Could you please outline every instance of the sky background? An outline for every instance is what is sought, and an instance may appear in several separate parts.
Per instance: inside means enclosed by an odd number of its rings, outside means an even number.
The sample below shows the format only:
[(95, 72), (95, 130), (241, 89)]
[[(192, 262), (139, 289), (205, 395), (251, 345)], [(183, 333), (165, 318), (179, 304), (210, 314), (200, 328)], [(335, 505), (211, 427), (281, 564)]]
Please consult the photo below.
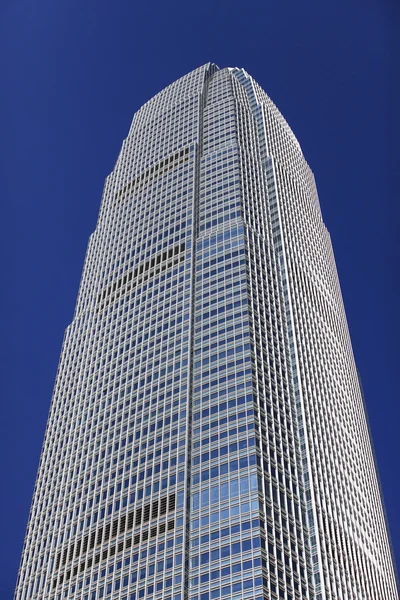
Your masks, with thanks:
[(361, 374), (395, 553), (400, 562), (399, 463), (398, 337), (399, 333), (398, 226), (399, 179), (395, 148), (399, 98), (396, 32), (399, 24), (399, 9), (386, 0), (338, 0), (334, 2), (286, 0), (209, 1), (65, 0), (0, 0), (1, 134), (0, 146), (2, 295), (0, 454), (1, 483), (0, 508), (0, 600), (12, 598), (64, 329), (71, 322), (88, 239), (95, 226), (104, 180), (113, 167), (135, 111), (162, 88), (205, 62), (244, 67), (269, 94), (289, 122), (316, 177), (324, 219), (331, 234), (358, 368)]

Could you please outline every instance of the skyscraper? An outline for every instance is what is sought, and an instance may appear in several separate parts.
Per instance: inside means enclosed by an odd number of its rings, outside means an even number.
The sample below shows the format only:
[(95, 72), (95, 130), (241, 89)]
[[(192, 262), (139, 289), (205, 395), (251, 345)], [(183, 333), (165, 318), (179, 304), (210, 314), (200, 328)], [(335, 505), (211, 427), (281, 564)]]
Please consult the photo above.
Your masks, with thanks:
[(15, 595), (15, 600), (150, 600), (277, 599), (328, 600), (396, 600), (396, 582), (360, 386), (352, 350), (329, 235), (322, 220), (313, 176), (289, 127), (269, 97), (243, 69), (222, 69), (209, 63), (183, 77), (152, 98), (136, 114), (112, 173), (107, 177), (96, 229), (90, 238), (73, 321), (66, 330), (34, 494)]

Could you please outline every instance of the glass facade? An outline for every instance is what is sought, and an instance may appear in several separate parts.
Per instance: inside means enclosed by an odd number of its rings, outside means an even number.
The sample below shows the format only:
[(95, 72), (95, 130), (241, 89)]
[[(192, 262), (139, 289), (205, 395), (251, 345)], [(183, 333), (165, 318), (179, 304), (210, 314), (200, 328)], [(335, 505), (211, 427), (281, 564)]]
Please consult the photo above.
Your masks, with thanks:
[(322, 220), (314, 180), (293, 133), (269, 97), (243, 69), (222, 69), (207, 63), (166, 88), (137, 111), (112, 173), (106, 180), (96, 229), (90, 238), (73, 322), (66, 330), (32, 504), (14, 600), (200, 600), (225, 599), (346, 600), (397, 599), (397, 588), (369, 435), (329, 237)]

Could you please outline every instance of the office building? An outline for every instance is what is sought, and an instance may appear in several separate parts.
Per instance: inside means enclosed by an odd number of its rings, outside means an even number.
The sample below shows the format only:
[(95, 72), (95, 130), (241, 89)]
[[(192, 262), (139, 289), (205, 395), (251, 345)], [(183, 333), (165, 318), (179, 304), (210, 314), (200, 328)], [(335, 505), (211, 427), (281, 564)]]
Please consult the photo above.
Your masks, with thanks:
[(222, 598), (237, 600), (396, 600), (396, 580), (361, 390), (352, 351), (329, 234), (322, 220), (314, 177), (290, 128), (270, 98), (244, 70), (207, 64), (176, 81), (147, 102), (135, 115), (113, 171), (106, 179), (97, 226), (90, 238), (73, 321), (66, 329), (17, 583), (15, 600), (212, 600)]

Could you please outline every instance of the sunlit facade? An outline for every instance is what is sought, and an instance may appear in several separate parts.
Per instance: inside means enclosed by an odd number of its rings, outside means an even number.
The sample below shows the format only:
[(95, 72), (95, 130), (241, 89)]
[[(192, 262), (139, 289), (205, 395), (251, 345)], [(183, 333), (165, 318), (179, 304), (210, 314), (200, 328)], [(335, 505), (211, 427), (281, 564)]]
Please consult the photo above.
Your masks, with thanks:
[(397, 600), (395, 576), (370, 440), (329, 235), (322, 220), (313, 175), (290, 128), (268, 96), (243, 69), (221, 69), (210, 63), (184, 76), (151, 99), (135, 115), (112, 174), (106, 179), (97, 226), (90, 238), (73, 321), (66, 330), (16, 588), (15, 600), (212, 600), (222, 598), (237, 600)]

